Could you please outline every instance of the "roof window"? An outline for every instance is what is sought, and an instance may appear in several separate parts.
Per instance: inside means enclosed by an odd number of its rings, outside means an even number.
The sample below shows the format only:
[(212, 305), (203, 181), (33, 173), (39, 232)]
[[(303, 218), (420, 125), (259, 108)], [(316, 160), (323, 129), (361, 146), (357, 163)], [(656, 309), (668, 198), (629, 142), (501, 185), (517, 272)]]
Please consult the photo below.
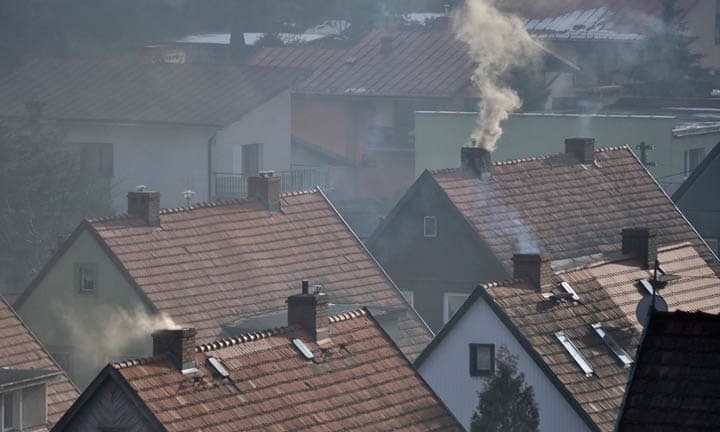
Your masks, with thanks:
[(560, 341), (565, 348), (575, 361), (581, 368), (587, 377), (593, 376), (594, 371), (590, 364), (578, 350), (569, 338), (565, 335), (563, 331), (560, 331), (555, 333), (556, 338)]
[(595, 331), (600, 337), (606, 345), (615, 355), (622, 363), (625, 368), (629, 368), (633, 362), (632, 358), (616, 343), (610, 334), (606, 332), (601, 323), (596, 323), (591, 325)]

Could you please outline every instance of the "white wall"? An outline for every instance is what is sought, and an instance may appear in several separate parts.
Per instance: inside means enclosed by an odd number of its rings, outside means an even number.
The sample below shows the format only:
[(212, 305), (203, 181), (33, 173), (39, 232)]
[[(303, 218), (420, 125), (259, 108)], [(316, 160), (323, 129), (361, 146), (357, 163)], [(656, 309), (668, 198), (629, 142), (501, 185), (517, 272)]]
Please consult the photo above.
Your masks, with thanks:
[(291, 128), (290, 95), (289, 91), (285, 91), (254, 110), (246, 114), (236, 122), (218, 132), (213, 152), (213, 171), (218, 172), (238, 172), (241, 161), (239, 157), (239, 150), (232, 150), (246, 144), (262, 143), (260, 170), (286, 171), (290, 169), (291, 151)]
[(482, 299), (477, 300), (422, 364), (418, 371), (464, 426), (469, 429), (470, 420), (478, 401), (477, 393), (484, 387), (483, 377), (472, 377), (469, 373), (469, 343), (488, 343), (495, 344), (496, 354), (500, 346), (506, 346), (510, 353), (518, 356), (518, 369), (523, 372), (527, 383), (533, 387), (540, 414), (540, 432), (579, 431), (590, 431), (587, 426), (511, 333)]
[(112, 180), (113, 207), (118, 212), (125, 212), (127, 208), (126, 194), (138, 185), (142, 184), (161, 193), (161, 207), (170, 207), (186, 204), (181, 195), (182, 191), (190, 189), (196, 192), (195, 201), (207, 201), (208, 181), (208, 141), (214, 132), (213, 128), (172, 125), (104, 124), (86, 123), (67, 124), (67, 142), (100, 142), (113, 144), (114, 176)]

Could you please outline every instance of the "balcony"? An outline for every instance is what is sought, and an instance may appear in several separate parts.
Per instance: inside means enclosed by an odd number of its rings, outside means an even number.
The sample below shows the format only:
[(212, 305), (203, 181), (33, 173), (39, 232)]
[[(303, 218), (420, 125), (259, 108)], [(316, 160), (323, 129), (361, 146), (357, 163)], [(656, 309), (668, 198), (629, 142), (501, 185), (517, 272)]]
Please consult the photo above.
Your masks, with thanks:
[[(280, 177), (281, 189), (282, 193), (306, 190), (310, 190), (318, 186), (324, 189), (330, 189), (330, 177), (328, 169), (320, 167), (296, 169), (288, 171), (276, 171), (274, 175)], [(243, 198), (247, 196), (247, 181), (248, 175), (241, 173), (234, 173), (214, 172), (215, 192), (215, 198), (220, 199), (239, 198)]]

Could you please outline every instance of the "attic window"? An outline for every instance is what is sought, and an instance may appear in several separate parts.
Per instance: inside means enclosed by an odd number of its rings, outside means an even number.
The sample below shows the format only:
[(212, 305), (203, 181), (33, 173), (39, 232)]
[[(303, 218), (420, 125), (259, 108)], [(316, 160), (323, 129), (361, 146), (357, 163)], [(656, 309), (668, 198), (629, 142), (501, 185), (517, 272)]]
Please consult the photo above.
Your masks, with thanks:
[(78, 289), (81, 293), (95, 293), (97, 286), (97, 269), (96, 265), (92, 264), (78, 264), (76, 268), (76, 278)]
[(437, 221), (435, 216), (424, 216), (424, 238), (432, 238), (437, 237)]
[(590, 377), (595, 372), (589, 363), (579, 351), (568, 337), (564, 334), (563, 330), (555, 333), (556, 338), (559, 340), (574, 360), (581, 368), (585, 374), (586, 377)]
[(494, 344), (469, 344), (470, 354), (470, 376), (486, 376), (491, 374), (494, 372), (495, 360)]
[(623, 364), (624, 368), (629, 368), (633, 362), (632, 358), (616, 343), (610, 334), (606, 332), (601, 323), (596, 323), (591, 325), (595, 331), (600, 337), (606, 345), (615, 355)]
[(568, 282), (562, 281), (560, 284), (561, 286), (567, 294), (571, 296), (572, 300), (577, 301), (581, 300), (580, 299), (578, 295), (574, 290), (570, 284)]
[(18, 431), (38, 426), (43, 425), (47, 422), (46, 411), (46, 388), (45, 384), (41, 384), (10, 391), (0, 394), (0, 398), (2, 398), (2, 427), (2, 431)]

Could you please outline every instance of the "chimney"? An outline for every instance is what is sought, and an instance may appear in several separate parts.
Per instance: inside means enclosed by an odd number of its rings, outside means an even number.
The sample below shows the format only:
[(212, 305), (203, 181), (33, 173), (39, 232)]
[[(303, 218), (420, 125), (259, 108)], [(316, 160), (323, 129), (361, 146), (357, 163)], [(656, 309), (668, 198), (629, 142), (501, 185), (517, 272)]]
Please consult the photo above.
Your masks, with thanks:
[(281, 191), (280, 177), (274, 175), (274, 171), (261, 171), (258, 176), (248, 177), (248, 197), (258, 197), (262, 203), (265, 204), (266, 208), (272, 212), (279, 212), (281, 208), (280, 201), (280, 189)]
[(165, 329), (156, 331), (152, 333), (153, 341), (153, 355), (169, 354), (178, 369), (183, 373), (194, 372), (197, 368), (195, 353), (195, 337), (197, 332), (195, 328), (183, 328), (181, 329)]
[(392, 51), (392, 45), (393, 39), (398, 27), (398, 22), (396, 17), (392, 16), (386, 16), (384, 17), (382, 33), (380, 37), (380, 50), (381, 54), (390, 54)]
[(478, 147), (461, 147), (461, 166), (463, 170), (472, 170), (477, 176), (481, 178), (485, 175), (490, 175), (491, 159), (491, 153), (486, 149)]
[(330, 341), (328, 325), (329, 309), (327, 295), (319, 290), (317, 286), (314, 293), (309, 293), (309, 288), (308, 281), (302, 281), (302, 289), (301, 294), (293, 295), (287, 298), (288, 310), (288, 325), (299, 325), (305, 329), (311, 336), (316, 343), (326, 343)]
[(137, 217), (143, 220), (150, 226), (160, 226), (160, 193), (155, 191), (148, 191), (144, 190), (144, 187), (138, 187), (138, 191), (132, 191), (127, 194), (128, 204), (127, 214), (131, 216)]
[(643, 268), (652, 268), (657, 258), (657, 230), (648, 228), (627, 228), (622, 230), (622, 254), (634, 254), (640, 261)]
[(529, 279), (539, 293), (541, 288), (552, 283), (552, 278), (553, 274), (549, 256), (541, 254), (513, 254), (513, 275), (514, 279)]
[(574, 157), (579, 160), (580, 163), (585, 164), (589, 164), (594, 162), (595, 140), (594, 138), (569, 138), (565, 140), (565, 153)]

